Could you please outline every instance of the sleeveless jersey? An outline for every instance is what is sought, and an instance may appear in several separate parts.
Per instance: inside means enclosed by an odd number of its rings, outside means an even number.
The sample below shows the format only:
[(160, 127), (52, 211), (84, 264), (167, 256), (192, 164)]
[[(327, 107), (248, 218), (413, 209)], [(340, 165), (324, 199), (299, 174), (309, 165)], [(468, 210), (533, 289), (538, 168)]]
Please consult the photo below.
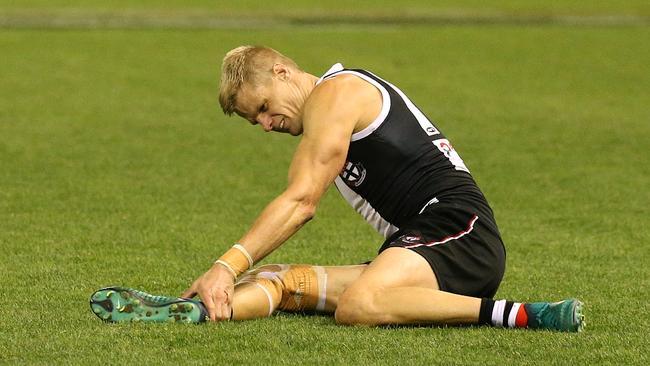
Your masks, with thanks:
[(336, 187), (349, 204), (358, 212), (384, 237), (388, 237), (399, 229), (400, 225), (421, 212), (430, 204), (435, 203), (447, 194), (461, 194), (480, 200), (484, 198), (463, 161), (442, 133), (411, 101), (401, 90), (368, 71), (357, 69), (344, 69), (341, 64), (336, 64), (316, 83), (344, 74), (352, 74), (375, 86), (382, 94), (382, 108), (380, 114), (368, 127), (352, 135), (346, 162), (342, 171), (335, 181)]

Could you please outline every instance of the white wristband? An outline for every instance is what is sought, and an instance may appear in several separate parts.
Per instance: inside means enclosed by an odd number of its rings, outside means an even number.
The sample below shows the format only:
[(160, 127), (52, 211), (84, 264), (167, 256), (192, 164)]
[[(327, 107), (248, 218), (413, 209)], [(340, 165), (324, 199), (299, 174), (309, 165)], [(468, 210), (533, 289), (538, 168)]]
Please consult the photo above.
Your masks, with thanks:
[(220, 264), (227, 268), (231, 273), (233, 276), (233, 277), (237, 278), (237, 274), (231, 266), (226, 262), (222, 260), (218, 260), (213, 263), (218, 264)]

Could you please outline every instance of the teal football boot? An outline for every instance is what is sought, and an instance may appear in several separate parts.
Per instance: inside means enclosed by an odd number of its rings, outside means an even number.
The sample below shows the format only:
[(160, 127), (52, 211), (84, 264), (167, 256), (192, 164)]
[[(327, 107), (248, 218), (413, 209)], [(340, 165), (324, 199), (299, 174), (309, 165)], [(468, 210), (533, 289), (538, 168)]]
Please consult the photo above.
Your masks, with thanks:
[(585, 325), (584, 316), (582, 312), (583, 303), (575, 299), (569, 299), (553, 303), (543, 302), (524, 304), (528, 317), (528, 327), (534, 329), (544, 329), (569, 332), (578, 332), (582, 331)]
[(93, 313), (103, 320), (110, 322), (165, 322), (198, 323), (205, 322), (208, 318), (208, 313), (204, 305), (199, 300), (151, 295), (142, 291), (127, 288), (115, 287), (108, 287), (97, 291), (90, 297), (90, 306)]

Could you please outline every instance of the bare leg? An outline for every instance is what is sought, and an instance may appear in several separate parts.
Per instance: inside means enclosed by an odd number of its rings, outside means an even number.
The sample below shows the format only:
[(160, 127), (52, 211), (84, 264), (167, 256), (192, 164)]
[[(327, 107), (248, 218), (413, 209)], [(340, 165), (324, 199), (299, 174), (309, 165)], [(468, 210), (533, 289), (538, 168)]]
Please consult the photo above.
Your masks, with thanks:
[[(303, 289), (304, 281), (310, 282), (310, 278), (302, 276), (308, 270), (317, 269), (325, 275), (311, 281), (322, 281), (318, 284), (310, 283), (313, 289), (321, 288), (324, 295), (324, 301), (319, 311), (325, 313), (334, 313), (340, 296), (347, 287), (359, 277), (367, 265), (334, 266), (324, 267), (310, 266), (265, 265), (243, 275), (236, 284), (233, 301), (233, 320), (246, 320), (270, 316), (275, 310), (290, 311), (316, 311), (316, 304), (319, 299), (309, 299), (310, 292), (300, 293)], [(297, 306), (293, 298), (297, 296), (301, 296), (303, 301), (302, 307)]]
[(441, 324), (478, 323), (481, 299), (440, 291), (436, 278), (428, 262), (415, 252), (401, 248), (389, 248), (376, 258), (360, 276), (357, 280), (348, 287), (341, 296), (335, 316), (338, 323), (375, 325), (386, 324), (419, 324), (434, 323)]
[[(277, 310), (334, 313), (337, 323), (352, 325), (416, 324), (490, 324), (495, 326), (524, 327), (565, 331), (580, 331), (584, 325), (582, 313), (582, 303), (574, 299), (553, 303), (546, 302), (527, 304), (476, 298), (441, 291), (436, 278), (428, 262), (415, 252), (401, 248), (391, 248), (384, 251), (369, 265), (326, 267), (299, 265), (274, 265), (264, 266), (250, 272), (237, 283), (233, 301), (233, 320), (243, 320), (265, 317)], [(319, 272), (323, 276), (317, 277), (311, 272)]]

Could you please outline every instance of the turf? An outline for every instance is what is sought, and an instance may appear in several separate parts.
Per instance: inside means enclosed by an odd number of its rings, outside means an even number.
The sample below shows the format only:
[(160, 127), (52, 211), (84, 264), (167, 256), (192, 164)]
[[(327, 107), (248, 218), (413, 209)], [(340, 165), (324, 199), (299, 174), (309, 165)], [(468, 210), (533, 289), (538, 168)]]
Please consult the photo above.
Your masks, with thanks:
[(491, 24), (527, 24), (612, 25), (650, 25), (650, 3), (645, 0), (627, 0), (621, 1), (595, 0), (588, 3), (578, 0), (545, 1), (537, 0), (500, 0), (487, 2), (478, 0), (406, 0), (402, 1), (382, 0), (322, 0), (312, 1), (278, 0), (271, 2), (262, 2), (258, 0), (242, 0), (234, 2), (217, 2), (206, 0), (143, 0), (139, 1), (125, 0), (6, 0), (0, 3), (0, 27), (23, 28), (116, 28), (120, 29), (167, 28), (232, 28), (245, 29), (300, 25), (410, 24), (421, 24), (426, 23), (435, 25), (476, 23)]
[[(650, 137), (649, 27), (485, 26), (306, 27), (252, 30), (0, 30), (0, 364), (181, 363), (206, 364), (498, 364), (647, 364), (648, 290), (650, 171), (648, 144)], [(287, 169), (296, 139), (273, 135), (221, 115), (216, 102), (217, 68), (226, 50), (243, 43), (268, 44), (295, 58), (307, 70), (319, 75), (336, 61), (371, 70), (398, 84), (439, 126), (455, 144), (493, 206), (508, 249), (508, 270), (497, 297), (531, 301), (575, 296), (585, 301), (588, 326), (582, 335), (480, 328), (357, 328), (336, 326), (331, 318), (283, 314), (259, 321), (198, 326), (166, 325), (106, 325), (95, 318), (88, 308), (88, 295), (105, 285), (125, 285), (167, 295), (178, 294), (244, 231), (267, 201), (284, 188)], [(315, 220), (264, 262), (357, 263), (372, 258), (381, 239), (332, 191), (325, 197)]]
[(118, 10), (165, 10), (184, 11), (190, 9), (197, 9), (224, 14), (281, 14), (294, 13), (323, 14), (328, 12), (377, 13), (395, 13), (406, 14), (412, 12), (449, 11), (490, 12), (502, 12), (516, 14), (574, 14), (607, 15), (618, 14), (637, 15), (650, 13), (650, 4), (643, 0), (623, 0), (615, 2), (607, 0), (592, 0), (587, 4), (580, 0), (495, 0), (488, 2), (477, 0), (404, 0), (399, 2), (388, 0), (358, 0), (353, 2), (344, 0), (317, 0), (311, 1), (277, 0), (269, 3), (257, 0), (241, 0), (234, 2), (217, 2), (210, 0), (142, 0), (138, 1), (126, 0), (4, 0), (0, 4), (0, 8), (7, 10), (23, 9), (32, 10), (89, 10), (93, 11), (104, 10), (114, 11)]

